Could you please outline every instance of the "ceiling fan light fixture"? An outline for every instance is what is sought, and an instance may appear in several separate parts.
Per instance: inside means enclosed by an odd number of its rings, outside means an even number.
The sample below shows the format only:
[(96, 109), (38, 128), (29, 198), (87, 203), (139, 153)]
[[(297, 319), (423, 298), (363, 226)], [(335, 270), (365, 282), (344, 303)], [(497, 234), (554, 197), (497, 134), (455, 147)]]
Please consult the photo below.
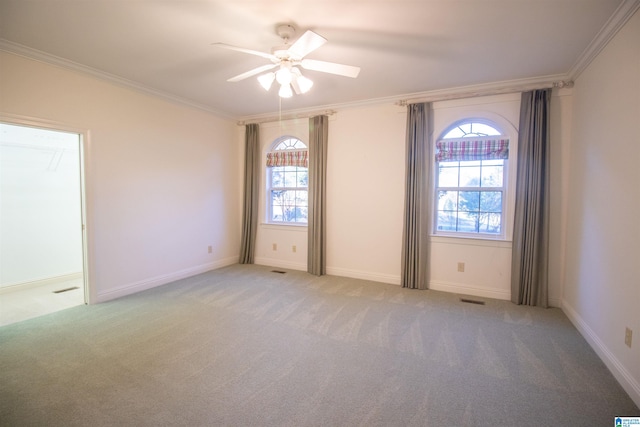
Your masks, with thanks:
[(287, 83), (288, 84), (282, 84), (278, 93), (281, 98), (288, 98), (292, 97), (293, 93), (291, 86)]
[(306, 93), (310, 90), (313, 85), (313, 81), (303, 76), (302, 76), (298, 78), (298, 83), (300, 87), (301, 93)]
[(293, 71), (294, 71), (295, 80), (300, 91), (300, 93), (306, 93), (310, 90), (314, 83), (308, 78), (302, 75), (298, 69), (294, 67)]
[(276, 81), (280, 84), (283, 85), (289, 85), (293, 79), (293, 76), (291, 71), (289, 67), (283, 65), (275, 74)]
[(260, 76), (257, 78), (261, 86), (267, 91), (269, 91), (272, 84), (276, 77), (274, 72), (270, 72)]

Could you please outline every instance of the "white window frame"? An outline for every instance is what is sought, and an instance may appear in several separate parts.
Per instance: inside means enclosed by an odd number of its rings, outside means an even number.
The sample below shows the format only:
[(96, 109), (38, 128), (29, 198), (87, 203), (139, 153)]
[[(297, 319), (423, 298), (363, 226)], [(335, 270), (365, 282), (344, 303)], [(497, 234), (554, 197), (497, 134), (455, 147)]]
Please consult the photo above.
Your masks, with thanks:
[[(489, 240), (507, 240), (508, 233), (507, 231), (509, 208), (509, 183), (511, 180), (509, 168), (509, 159), (503, 159), (503, 174), (502, 187), (440, 187), (438, 182), (439, 176), (439, 162), (435, 158), (435, 142), (445, 139), (444, 137), (452, 130), (462, 125), (472, 123), (480, 123), (491, 127), (498, 131), (501, 135), (489, 135), (497, 137), (510, 139), (510, 159), (516, 151), (511, 149), (514, 144), (512, 140), (500, 124), (488, 119), (476, 117), (466, 117), (453, 123), (446, 127), (439, 137), (434, 141), (433, 156), (434, 173), (433, 200), (432, 218), (433, 222), (432, 227), (433, 228), (432, 235), (436, 236), (462, 238)], [(476, 192), (491, 191), (493, 192), (497, 191), (501, 192), (501, 226), (500, 233), (492, 233), (438, 230), (439, 191), (472, 191)], [(447, 140), (467, 140), (473, 137), (461, 137), (459, 138), (447, 138)]]
[[(272, 187), (272, 173), (271, 166), (266, 166), (266, 215), (265, 222), (270, 225), (287, 226), (304, 227), (308, 227), (308, 222), (277, 221), (273, 220), (272, 203), (272, 191), (276, 190), (293, 191), (306, 191), (308, 196), (308, 183), (305, 190), (301, 190), (302, 187)], [(287, 151), (296, 152), (308, 152), (308, 144), (298, 137), (290, 135), (285, 135), (275, 139), (266, 154), (284, 150), (275, 150), (283, 141), (294, 139), (303, 144), (307, 148), (303, 149), (287, 149)], [(308, 197), (307, 198), (307, 210), (308, 208)]]

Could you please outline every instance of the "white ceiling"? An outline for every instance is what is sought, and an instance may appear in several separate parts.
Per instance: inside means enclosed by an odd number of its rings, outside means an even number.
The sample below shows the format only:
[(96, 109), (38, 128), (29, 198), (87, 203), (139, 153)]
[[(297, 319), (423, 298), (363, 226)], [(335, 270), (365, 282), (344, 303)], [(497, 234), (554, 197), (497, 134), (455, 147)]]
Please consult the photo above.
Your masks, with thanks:
[(194, 104), (232, 118), (244, 118), (279, 111), (279, 100), (275, 87), (266, 93), (253, 77), (236, 83), (226, 82), (228, 78), (267, 63), (267, 59), (211, 46), (215, 41), (266, 52), (282, 42), (275, 32), (277, 24), (288, 23), (298, 28), (297, 37), (309, 28), (327, 38), (329, 42), (310, 54), (308, 58), (361, 66), (360, 76), (354, 79), (310, 71), (303, 72), (316, 83), (309, 93), (282, 100), (282, 111), (315, 108), (502, 81), (525, 81), (542, 77), (568, 78), (620, 6), (628, 0), (242, 0), (0, 0), (0, 48), (38, 56), (113, 77), (123, 82)]

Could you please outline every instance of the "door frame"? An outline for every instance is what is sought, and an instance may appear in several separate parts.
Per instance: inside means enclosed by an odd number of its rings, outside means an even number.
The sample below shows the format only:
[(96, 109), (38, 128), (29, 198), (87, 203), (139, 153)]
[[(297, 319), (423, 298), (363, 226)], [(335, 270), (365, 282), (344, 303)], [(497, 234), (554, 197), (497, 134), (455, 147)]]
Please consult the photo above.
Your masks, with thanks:
[(88, 198), (91, 193), (87, 184), (88, 180), (88, 172), (87, 167), (90, 151), (90, 131), (80, 127), (59, 122), (17, 115), (8, 114), (0, 112), (0, 122), (9, 125), (22, 126), (54, 131), (77, 134), (79, 137), (79, 158), (78, 158), (80, 173), (78, 178), (80, 182), (81, 222), (83, 279), (84, 293), (84, 304), (92, 304), (96, 302), (95, 290), (93, 288), (93, 263), (91, 258), (90, 243), (93, 240), (90, 226), (91, 210)]

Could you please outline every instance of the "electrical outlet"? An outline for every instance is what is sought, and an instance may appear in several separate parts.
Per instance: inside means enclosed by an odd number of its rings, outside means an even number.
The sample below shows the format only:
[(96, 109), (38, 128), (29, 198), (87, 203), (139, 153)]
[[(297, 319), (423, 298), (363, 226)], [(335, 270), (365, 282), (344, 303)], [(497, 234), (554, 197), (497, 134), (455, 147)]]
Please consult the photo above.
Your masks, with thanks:
[(292, 248), (292, 252), (295, 253), (297, 252), (297, 248), (296, 245), (293, 245)]
[(208, 246), (208, 253), (211, 254), (212, 252), (212, 246)]
[(277, 251), (277, 244), (275, 243), (272, 244), (272, 249), (273, 251)]
[(460, 272), (464, 272), (465, 270), (465, 263), (463, 262), (458, 262), (457, 271)]
[(625, 332), (625, 344), (630, 348), (631, 348), (632, 342), (632, 331), (630, 328), (626, 327)]

